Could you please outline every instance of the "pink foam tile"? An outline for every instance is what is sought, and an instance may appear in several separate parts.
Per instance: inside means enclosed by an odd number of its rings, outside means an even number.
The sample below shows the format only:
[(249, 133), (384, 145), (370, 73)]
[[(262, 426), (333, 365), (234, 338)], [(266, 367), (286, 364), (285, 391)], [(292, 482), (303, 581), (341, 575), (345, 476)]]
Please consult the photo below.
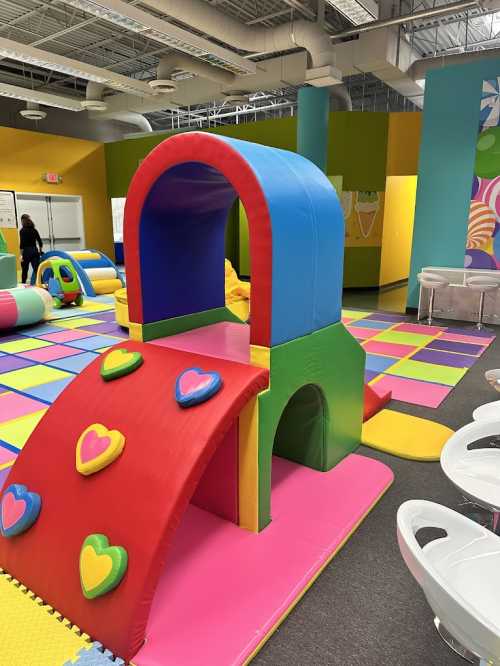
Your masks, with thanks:
[(494, 337), (474, 336), (463, 334), (450, 333), (445, 331), (438, 339), (444, 340), (472, 344), (487, 346), (493, 341)]
[(393, 480), (392, 470), (378, 461), (352, 454), (328, 473), (318, 472), (280, 458), (273, 459), (272, 523), (260, 534), (251, 533), (194, 506), (189, 507), (178, 529), (157, 588), (146, 630), (146, 642), (133, 659), (135, 666), (157, 666), (167, 663), (195, 666), (202, 664), (236, 666), (243, 663), (269, 634), (332, 555), (355, 528)]
[(30, 351), (18, 353), (17, 355), (41, 363), (43, 363), (63, 358), (81, 353), (81, 350), (61, 345), (54, 344), (54, 345)]
[(18, 454), (0, 445), (0, 467), (8, 466), (14, 462)]
[(373, 337), (376, 335), (381, 333), (381, 330), (377, 328), (366, 328), (354, 326), (348, 328), (349, 332), (358, 340), (365, 340)]
[(385, 375), (371, 386), (377, 388), (377, 392), (392, 391), (392, 399), (432, 408), (437, 408), (454, 387), (450, 387), (412, 379)]
[(353, 318), (347, 317), (342, 317), (341, 322), (344, 324), (348, 324), (353, 321)]
[(436, 335), (441, 332), (445, 330), (445, 327), (423, 325), (421, 324), (407, 323), (399, 324), (392, 329), (394, 331), (410, 333), (425, 335)]
[(0, 422), (14, 419), (38, 411), (47, 407), (47, 405), (29, 397), (13, 392), (8, 392), (0, 394)]
[(63, 343), (67, 342), (81, 339), (89, 337), (95, 335), (94, 333), (80, 330), (76, 329), (72, 329), (54, 333), (38, 336), (39, 337), (50, 342), (59, 343)]
[(369, 340), (363, 344), (363, 347), (367, 353), (384, 355), (393, 357), (402, 358), (415, 351), (417, 347), (409, 345), (382, 342), (374, 340)]

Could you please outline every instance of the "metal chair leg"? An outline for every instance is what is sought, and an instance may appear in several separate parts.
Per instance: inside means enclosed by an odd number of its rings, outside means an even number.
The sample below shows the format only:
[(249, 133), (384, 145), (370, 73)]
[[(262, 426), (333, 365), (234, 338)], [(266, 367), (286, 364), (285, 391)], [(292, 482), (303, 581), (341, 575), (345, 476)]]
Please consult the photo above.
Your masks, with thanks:
[(430, 295), (429, 306), (427, 323), (430, 327), (432, 324), (432, 319), (434, 307), (435, 291), (434, 287), (433, 289), (432, 287)]
[(483, 328), (483, 316), (484, 308), (485, 292), (481, 290), (480, 297), (479, 310), (479, 314), (477, 326), (477, 329), (480, 330)]

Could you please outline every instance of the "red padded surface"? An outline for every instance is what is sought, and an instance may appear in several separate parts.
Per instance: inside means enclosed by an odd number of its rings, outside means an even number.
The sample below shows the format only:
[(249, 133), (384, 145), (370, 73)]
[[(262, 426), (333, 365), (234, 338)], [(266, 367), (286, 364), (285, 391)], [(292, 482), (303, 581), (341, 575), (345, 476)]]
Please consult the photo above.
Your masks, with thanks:
[(383, 393), (379, 393), (369, 385), (365, 383), (364, 392), (364, 407), (363, 422), (368, 420), (382, 409), (392, 398), (392, 391), (387, 391)]
[[(36, 428), (19, 457), (9, 477), (9, 483), (22, 483), (42, 496), (42, 509), (38, 521), (28, 532), (14, 539), (0, 538), (0, 565), (34, 591), (48, 603), (118, 655), (129, 660), (141, 645), (152, 600), (170, 541), (184, 511), (210, 459), (248, 400), (268, 385), (268, 372), (245, 364), (140, 343), (128, 341), (115, 346), (142, 352), (145, 363), (131, 375), (106, 383), (99, 375), (100, 358), (88, 366), (63, 392)], [(79, 552), (84, 539), (89, 533), (104, 533), (112, 545), (122, 545), (129, 553), (129, 568), (120, 586), (109, 594), (94, 600), (86, 600), (81, 591), (79, 579)], [(127, 438), (122, 456), (106, 469), (89, 477), (83, 477), (75, 469), (75, 446), (80, 433), (93, 422), (101, 422), (109, 428), (120, 430)], [(224, 380), (224, 387), (208, 402), (186, 410), (179, 407), (174, 398), (175, 378), (190, 365), (218, 371)]]
[(127, 286), (130, 321), (143, 323), (142, 300), (141, 294), (146, 289), (156, 289), (157, 285), (142, 284), (141, 270), (140, 225), (142, 208), (151, 189), (159, 177), (170, 168), (184, 162), (195, 161), (214, 167), (224, 175), (238, 193), (248, 217), (252, 280), (251, 344), (270, 347), (271, 331), (272, 269), (272, 236), (270, 216), (265, 196), (255, 175), (246, 160), (233, 148), (216, 136), (201, 132), (190, 132), (169, 137), (150, 152), (135, 173), (128, 191), (124, 215), (124, 243), (127, 272)]

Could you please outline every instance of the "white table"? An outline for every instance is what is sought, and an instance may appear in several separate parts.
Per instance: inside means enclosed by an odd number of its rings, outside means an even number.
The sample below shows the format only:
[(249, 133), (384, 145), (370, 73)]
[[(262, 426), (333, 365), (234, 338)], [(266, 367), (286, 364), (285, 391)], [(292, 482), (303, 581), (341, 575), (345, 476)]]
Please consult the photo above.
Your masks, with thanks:
[[(435, 294), (433, 319), (439, 318), (477, 322), (478, 317), (479, 303), (479, 293), (467, 287), (465, 280), (469, 277), (482, 275), (494, 278), (500, 282), (500, 271), (490, 270), (455, 268), (427, 266), (421, 269), (422, 272), (429, 272), (441, 275), (451, 284), (446, 288), (436, 289)], [(494, 324), (500, 324), (500, 289), (486, 293), (483, 321)], [(420, 286), (418, 313), (418, 320), (428, 316), (430, 294), (430, 290)]]

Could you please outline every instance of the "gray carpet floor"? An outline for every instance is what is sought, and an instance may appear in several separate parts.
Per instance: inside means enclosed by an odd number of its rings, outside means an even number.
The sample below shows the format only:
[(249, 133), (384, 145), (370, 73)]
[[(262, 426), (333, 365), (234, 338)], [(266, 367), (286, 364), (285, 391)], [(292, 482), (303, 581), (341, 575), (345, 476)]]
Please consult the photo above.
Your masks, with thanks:
[[(432, 613), (420, 589), (406, 568), (400, 555), (396, 538), (396, 511), (406, 499), (428, 499), (456, 509), (461, 498), (441, 472), (439, 463), (411, 462), (361, 447), (357, 452), (384, 462), (395, 473), (395, 482), (385, 495), (252, 662), (256, 666), (324, 666), (328, 665), (357, 666), (453, 666), (466, 663), (446, 647), (434, 629)], [(400, 411), (434, 420), (456, 429), (472, 420), (472, 412), (475, 407), (500, 397), (485, 382), (483, 374), (486, 369), (500, 367), (500, 340), (498, 337), (438, 409), (430, 409), (393, 401), (390, 406)], [(493, 327), (496, 333), (500, 336), (500, 327)]]

